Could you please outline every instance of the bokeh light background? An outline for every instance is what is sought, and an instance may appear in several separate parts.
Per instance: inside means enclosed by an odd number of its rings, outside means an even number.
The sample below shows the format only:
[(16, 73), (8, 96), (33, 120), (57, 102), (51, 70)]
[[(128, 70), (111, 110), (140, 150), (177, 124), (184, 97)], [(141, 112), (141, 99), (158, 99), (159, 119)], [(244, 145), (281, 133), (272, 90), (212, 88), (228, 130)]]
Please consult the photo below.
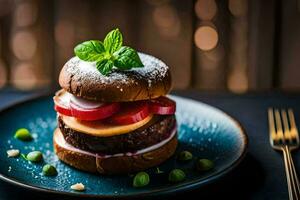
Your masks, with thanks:
[[(55, 0), (51, 1), (35, 0), (0, 0), (0, 88), (13, 87), (22, 90), (31, 90), (40, 88), (57, 87), (57, 77), (62, 66), (73, 54), (73, 47), (79, 42), (90, 39), (102, 39), (108, 31), (118, 26), (124, 34), (126, 44), (146, 53), (152, 54), (164, 60), (171, 68), (173, 75), (175, 89), (183, 89), (194, 88), (202, 90), (227, 90), (238, 93), (242, 93), (250, 90), (274, 88), (273, 82), (264, 86), (260, 86), (256, 77), (262, 76), (252, 60), (254, 55), (249, 56), (253, 50), (249, 51), (252, 43), (249, 38), (253, 32), (253, 20), (250, 0), (118, 0), (114, 1), (104, 0)], [(268, 77), (275, 75), (265, 72)]]

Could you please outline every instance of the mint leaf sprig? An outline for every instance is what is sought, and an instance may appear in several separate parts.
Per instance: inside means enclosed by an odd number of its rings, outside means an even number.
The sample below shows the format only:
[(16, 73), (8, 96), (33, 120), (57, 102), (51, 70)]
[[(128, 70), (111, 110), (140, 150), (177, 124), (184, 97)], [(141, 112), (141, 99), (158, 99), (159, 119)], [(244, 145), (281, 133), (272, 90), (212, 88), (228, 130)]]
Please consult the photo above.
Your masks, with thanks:
[(123, 37), (121, 33), (118, 28), (109, 32), (106, 36), (103, 42), (96, 40), (89, 40), (77, 45), (74, 49), (74, 54), (82, 60), (90, 62), (96, 62), (96, 67), (102, 75), (108, 75), (111, 70), (115, 67), (122, 70), (127, 70), (133, 68), (143, 67), (144, 66), (139, 57), (137, 52), (133, 48), (126, 46), (122, 46), (123, 42)]

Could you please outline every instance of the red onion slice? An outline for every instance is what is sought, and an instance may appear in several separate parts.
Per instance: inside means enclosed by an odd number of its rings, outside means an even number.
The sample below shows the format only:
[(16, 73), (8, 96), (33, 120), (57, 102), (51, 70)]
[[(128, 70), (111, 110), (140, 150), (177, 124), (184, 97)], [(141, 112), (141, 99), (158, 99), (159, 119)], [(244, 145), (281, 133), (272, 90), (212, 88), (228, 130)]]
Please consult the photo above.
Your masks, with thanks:
[(61, 114), (69, 116), (73, 116), (72, 115), (70, 108), (70, 95), (72, 95), (66, 92), (60, 91), (56, 93), (56, 94), (53, 98), (55, 104), (54, 109)]
[(102, 106), (104, 104), (100, 102), (95, 102), (87, 100), (77, 97), (73, 95), (71, 95), (70, 101), (74, 104), (83, 109), (89, 110), (90, 109), (94, 109)]

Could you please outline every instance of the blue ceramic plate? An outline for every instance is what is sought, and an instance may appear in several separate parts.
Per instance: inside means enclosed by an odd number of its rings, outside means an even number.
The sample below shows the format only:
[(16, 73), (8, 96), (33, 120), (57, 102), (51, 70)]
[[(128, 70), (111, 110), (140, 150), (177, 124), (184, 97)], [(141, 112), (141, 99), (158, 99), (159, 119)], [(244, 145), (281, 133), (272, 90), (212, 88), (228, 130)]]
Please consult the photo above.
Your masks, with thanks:
[[(215, 164), (215, 168), (209, 172), (203, 173), (197, 172), (194, 168), (194, 162), (182, 164), (177, 162), (174, 156), (158, 168), (165, 173), (159, 174), (156, 173), (156, 168), (147, 170), (151, 178), (150, 184), (146, 187), (137, 189), (132, 187), (132, 175), (112, 176), (103, 176), (82, 172), (68, 166), (58, 160), (53, 151), (52, 142), (52, 135), (56, 125), (56, 114), (53, 109), (52, 96), (46, 96), (19, 103), (0, 112), (0, 178), (11, 183), (31, 189), (48, 192), (72, 195), (94, 196), (101, 197), (118, 197), (158, 195), (179, 191), (196, 188), (213, 181), (224, 175), (234, 168), (241, 161), (245, 154), (247, 143), (247, 138), (241, 126), (233, 119), (223, 112), (206, 104), (179, 97), (173, 96), (177, 103), (177, 112), (179, 145), (177, 151), (186, 150), (190, 150), (197, 158), (207, 158), (213, 160)], [(33, 164), (21, 158), (8, 158), (6, 151), (13, 148), (18, 149), (23, 153), (27, 153), (33, 150), (39, 150), (43, 152), (44, 156), (44, 162), (40, 164)], [(168, 172), (175, 168), (180, 168), (186, 171), (187, 176), (185, 181), (177, 184), (170, 184), (167, 179)], [(22, 127), (28, 128), (33, 134), (34, 140), (30, 142), (24, 142), (14, 139), (13, 136), (16, 130)], [(59, 173), (56, 177), (46, 177), (41, 174), (42, 168), (44, 163), (51, 163), (56, 166)], [(82, 182), (86, 187), (85, 192), (75, 192), (70, 189), (71, 184)]]

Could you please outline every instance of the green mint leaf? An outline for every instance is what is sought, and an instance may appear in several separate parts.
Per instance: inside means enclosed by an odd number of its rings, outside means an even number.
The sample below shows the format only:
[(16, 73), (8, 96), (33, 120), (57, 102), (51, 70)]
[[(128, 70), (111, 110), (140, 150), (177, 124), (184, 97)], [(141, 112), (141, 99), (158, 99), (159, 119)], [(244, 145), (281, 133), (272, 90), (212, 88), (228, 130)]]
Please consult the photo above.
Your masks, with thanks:
[(123, 46), (116, 52), (113, 55), (115, 59), (114, 61), (114, 65), (120, 69), (125, 70), (133, 68), (142, 67), (144, 66), (135, 50), (129, 47), (125, 46)]
[(114, 61), (105, 59), (97, 62), (96, 63), (96, 67), (101, 74), (106, 75), (112, 70), (113, 66), (113, 62)]
[(133, 68), (139, 67), (143, 67), (143, 63), (142, 63), (138, 54), (135, 50), (131, 48), (126, 46), (122, 46), (123, 42), (123, 38), (122, 34), (118, 29), (114, 29), (107, 34), (103, 42), (96, 40), (86, 41), (78, 45), (74, 48), (74, 52), (76, 56), (85, 61), (92, 62), (96, 62), (96, 67), (102, 75), (107, 75), (113, 68), (113, 67), (117, 68), (121, 70), (127, 70)]
[(101, 41), (95, 40), (89, 40), (91, 41), (86, 41), (80, 44), (79, 44), (74, 48), (74, 52), (76, 56), (85, 61), (96, 61), (103, 58), (105, 54), (105, 49)]
[(111, 31), (106, 35), (106, 36), (103, 43), (106, 51), (112, 54), (121, 48), (123, 42), (123, 38), (122, 33), (118, 30), (120, 29), (115, 29)]

